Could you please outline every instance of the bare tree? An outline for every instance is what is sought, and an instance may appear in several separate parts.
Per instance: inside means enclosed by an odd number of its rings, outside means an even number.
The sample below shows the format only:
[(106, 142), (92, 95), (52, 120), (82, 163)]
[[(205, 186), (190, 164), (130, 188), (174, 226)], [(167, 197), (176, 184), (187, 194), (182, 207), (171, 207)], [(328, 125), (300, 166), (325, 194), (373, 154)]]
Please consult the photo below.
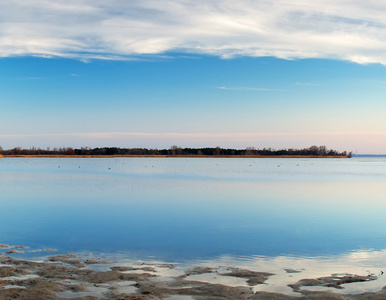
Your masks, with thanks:
[(180, 155), (182, 154), (182, 150), (181, 147), (174, 145), (172, 147), (171, 145), (170, 151), (171, 155)]
[(214, 150), (214, 155), (219, 156), (220, 156), (221, 152), (221, 149), (218, 145)]
[(245, 155), (254, 155), (255, 153), (255, 149), (256, 151), (255, 147), (247, 147), (245, 153)]

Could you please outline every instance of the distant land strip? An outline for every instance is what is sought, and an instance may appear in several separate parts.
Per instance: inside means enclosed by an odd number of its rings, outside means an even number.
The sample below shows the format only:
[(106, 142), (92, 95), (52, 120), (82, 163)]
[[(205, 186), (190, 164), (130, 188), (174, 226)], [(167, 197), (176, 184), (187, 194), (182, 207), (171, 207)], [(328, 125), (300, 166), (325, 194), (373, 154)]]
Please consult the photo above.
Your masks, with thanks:
[(0, 146), (0, 156), (3, 157), (144, 157), (198, 157), (237, 157), (241, 158), (252, 157), (286, 157), (290, 158), (299, 157), (352, 157), (352, 152), (345, 151), (341, 152), (331, 149), (329, 149), (325, 146), (312, 146), (308, 148), (298, 149), (292, 149), (294, 148), (276, 150), (271, 148), (256, 149), (255, 147), (248, 147), (244, 149), (232, 149), (216, 147), (196, 148), (182, 148), (178, 146), (173, 146), (168, 149), (127, 148), (110, 147), (96, 148), (83, 147), (76, 149), (69, 147), (46, 149), (37, 148), (33, 147), (29, 149), (24, 149), (17, 147), (12, 149), (4, 150)]

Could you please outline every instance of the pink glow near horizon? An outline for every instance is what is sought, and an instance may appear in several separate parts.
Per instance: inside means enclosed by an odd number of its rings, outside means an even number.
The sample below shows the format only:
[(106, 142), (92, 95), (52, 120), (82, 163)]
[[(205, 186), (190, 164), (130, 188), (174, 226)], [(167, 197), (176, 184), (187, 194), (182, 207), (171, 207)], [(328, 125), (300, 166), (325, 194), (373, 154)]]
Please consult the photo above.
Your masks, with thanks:
[[(168, 148), (173, 145), (177, 145), (183, 147), (213, 147), (218, 146), (226, 148), (235, 148), (239, 149), (247, 147), (266, 148), (271, 147), (276, 149), (291, 148), (301, 148), (308, 147), (312, 145), (323, 145), (341, 151), (345, 150), (361, 153), (375, 154), (386, 153), (386, 142), (385, 140), (386, 132), (326, 132), (266, 133), (158, 133), (121, 132), (103, 132), (99, 133), (71, 133), (49, 134), (0, 135), (0, 145), (5, 149), (17, 147), (29, 148), (30, 147), (41, 147), (39, 148), (54, 147), (122, 147), (133, 148), (137, 147), (154, 148)], [(382, 149), (376, 152), (371, 149)]]

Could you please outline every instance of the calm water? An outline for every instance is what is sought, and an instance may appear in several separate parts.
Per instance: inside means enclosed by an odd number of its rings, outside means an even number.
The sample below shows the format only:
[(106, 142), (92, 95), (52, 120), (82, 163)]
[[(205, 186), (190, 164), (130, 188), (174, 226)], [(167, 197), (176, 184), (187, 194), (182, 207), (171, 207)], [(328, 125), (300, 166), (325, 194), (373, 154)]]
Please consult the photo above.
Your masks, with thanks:
[(28, 245), (33, 249), (56, 248), (61, 252), (84, 251), (114, 255), (124, 255), (140, 259), (155, 259), (179, 262), (196, 260), (221, 262), (231, 259), (269, 265), (282, 264), (290, 257), (293, 263), (304, 258), (308, 264), (330, 266), (345, 261), (364, 268), (384, 265), (386, 242), (386, 158), (319, 159), (281, 159), (161, 158), (66, 158), (2, 158), (0, 162), (0, 243)]

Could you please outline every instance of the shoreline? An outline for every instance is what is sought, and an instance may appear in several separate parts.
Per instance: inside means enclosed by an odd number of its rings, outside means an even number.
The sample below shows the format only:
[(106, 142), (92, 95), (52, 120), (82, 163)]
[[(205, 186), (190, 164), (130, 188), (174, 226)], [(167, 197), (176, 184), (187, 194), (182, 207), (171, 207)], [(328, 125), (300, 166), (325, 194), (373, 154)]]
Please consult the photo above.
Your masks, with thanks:
[(150, 261), (129, 261), (131, 262), (105, 260), (88, 254), (80, 255), (76, 253), (60, 254), (54, 249), (41, 249), (37, 252), (55, 252), (48, 255), (42, 255), (44, 260), (19, 259), (9, 256), (29, 250), (28, 246), (12, 246), (1, 244), (0, 249), (7, 252), (0, 253), (0, 299), (32, 299), (36, 300), (73, 298), (80, 299), (145, 299), (149, 300), (162, 299), (216, 299), (238, 300), (261, 299), (280, 299), (284, 300), (309, 299), (386, 299), (386, 287), (374, 292), (364, 292), (353, 294), (348, 294), (337, 293), (349, 285), (362, 284), (377, 281), (381, 275), (369, 274), (343, 274), (319, 275), (315, 277), (303, 277), (301, 269), (282, 268), (293, 281), (286, 286), (293, 291), (289, 294), (280, 292), (270, 292), (258, 289), (267, 285), (269, 280), (278, 275), (274, 273), (248, 269), (243, 266), (235, 266), (225, 265), (209, 266), (200, 264), (182, 267), (177, 263)]
[(0, 158), (127, 158), (137, 158), (141, 157), (162, 158), (349, 158), (346, 156), (329, 156), (307, 155), (0, 155)]
[[(114, 254), (86, 252), (69, 253), (49, 248), (39, 249), (21, 245), (0, 244), (0, 299), (8, 300), (12, 299), (51, 300), (74, 298), (72, 299), (97, 300), (101, 299), (152, 300), (198, 300), (202, 299), (231, 300), (276, 299), (286, 300), (321, 299), (386, 299), (386, 278), (381, 270), (373, 265), (369, 269), (362, 267), (352, 267), (350, 255), (346, 267), (337, 266), (335, 260), (325, 265), (327, 261), (317, 262), (311, 257), (306, 260), (275, 258), (268, 260), (261, 258), (256, 260), (257, 264), (242, 260), (233, 260), (226, 256), (211, 260), (196, 260), (178, 261), (159, 260), (154, 257), (142, 258), (133, 258), (129, 253), (123, 256)], [(343, 256), (338, 261), (347, 261)]]

